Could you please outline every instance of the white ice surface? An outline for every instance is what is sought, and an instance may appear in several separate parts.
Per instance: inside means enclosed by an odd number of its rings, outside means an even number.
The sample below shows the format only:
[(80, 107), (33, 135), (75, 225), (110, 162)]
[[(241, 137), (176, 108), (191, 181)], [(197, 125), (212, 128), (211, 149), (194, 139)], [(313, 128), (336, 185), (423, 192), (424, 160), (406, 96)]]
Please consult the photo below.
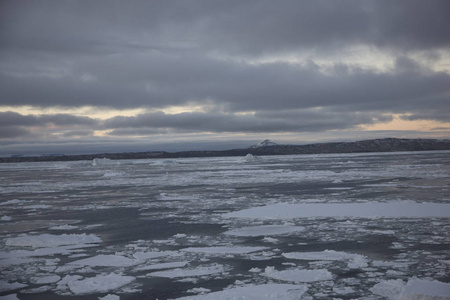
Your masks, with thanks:
[(224, 234), (234, 236), (246, 237), (265, 236), (281, 235), (290, 233), (299, 232), (305, 230), (305, 228), (300, 226), (266, 225), (259, 226), (247, 227), (226, 231)]
[(177, 252), (173, 251), (161, 251), (159, 252), (137, 252), (133, 254), (133, 257), (141, 261), (150, 259), (168, 256), (172, 256), (176, 255)]
[(307, 286), (303, 285), (281, 284), (264, 284), (262, 285), (251, 285), (231, 288), (221, 291), (211, 293), (204, 295), (198, 295), (179, 298), (177, 299), (190, 300), (188, 299), (197, 300), (268, 300), (273, 299), (294, 300), (300, 299), (304, 293), (308, 290)]
[(123, 267), (135, 265), (139, 263), (139, 261), (135, 259), (131, 259), (123, 256), (117, 255), (98, 255), (93, 257), (82, 259), (68, 263), (73, 265), (90, 266), (102, 266), (119, 267)]
[(325, 251), (317, 252), (297, 252), (283, 253), (282, 255), (287, 258), (291, 259), (304, 260), (322, 260), (331, 261), (342, 260), (353, 259), (356, 257), (362, 256), (361, 255), (331, 250), (323, 250)]
[(65, 224), (64, 225), (54, 226), (48, 229), (55, 230), (73, 230), (79, 228), (76, 226), (71, 225)]
[(100, 297), (97, 299), (102, 300), (120, 300), (120, 296), (115, 295), (111, 294), (109, 294), (103, 297)]
[(37, 284), (48, 284), (58, 282), (61, 278), (60, 276), (56, 275), (49, 275), (47, 276), (41, 276), (35, 277), (31, 279), (31, 282)]
[(333, 276), (328, 270), (322, 269), (307, 270), (303, 269), (294, 269), (288, 270), (278, 271), (273, 267), (266, 267), (265, 272), (261, 275), (275, 279), (292, 282), (312, 282), (328, 280), (332, 280)]
[(11, 283), (1, 280), (0, 281), (0, 293), (3, 292), (10, 291), (26, 287), (28, 286), (25, 284), (20, 283), (16, 282)]
[(441, 282), (434, 280), (428, 280), (413, 278), (406, 283), (400, 279), (383, 281), (373, 286), (371, 290), (374, 294), (379, 295), (391, 300), (450, 300), (450, 284)]
[(404, 201), (380, 203), (346, 203), (338, 204), (332, 203), (310, 204), (288, 204), (284, 203), (252, 208), (224, 214), (223, 217), (234, 218), (290, 219), (295, 218), (324, 217), (405, 217), (409, 218), (416, 217), (450, 217), (450, 204), (428, 203), (419, 203)]
[(11, 295), (1, 296), (0, 295), (0, 300), (20, 300), (17, 296), (16, 294), (9, 294)]
[(107, 275), (98, 275), (94, 277), (77, 280), (78, 279), (68, 281), (67, 285), (72, 293), (79, 295), (95, 293), (102, 293), (110, 291), (115, 290), (134, 281), (136, 277), (128, 276), (124, 276), (119, 274), (111, 273)]
[(222, 265), (214, 264), (212, 265), (203, 267), (199, 267), (192, 269), (181, 269), (179, 268), (171, 270), (154, 272), (148, 274), (148, 275), (158, 277), (174, 278), (181, 277), (187, 277), (200, 276), (216, 274), (225, 272), (226, 270)]
[(31, 247), (37, 248), (52, 247), (68, 245), (86, 244), (93, 243), (97, 243), (102, 242), (100, 238), (93, 234), (84, 234), (70, 234), (54, 235), (50, 234), (32, 235), (25, 235), (13, 238), (7, 238), (5, 244), (8, 246)]
[(180, 268), (185, 266), (190, 262), (186, 261), (182, 261), (178, 262), (171, 262), (154, 264), (140, 267), (135, 268), (134, 271), (142, 271), (164, 269)]
[(181, 249), (180, 251), (197, 253), (218, 254), (243, 254), (256, 252), (264, 250), (265, 250), (269, 249), (265, 247), (260, 247), (240, 246), (219, 246), (215, 247), (193, 247)]

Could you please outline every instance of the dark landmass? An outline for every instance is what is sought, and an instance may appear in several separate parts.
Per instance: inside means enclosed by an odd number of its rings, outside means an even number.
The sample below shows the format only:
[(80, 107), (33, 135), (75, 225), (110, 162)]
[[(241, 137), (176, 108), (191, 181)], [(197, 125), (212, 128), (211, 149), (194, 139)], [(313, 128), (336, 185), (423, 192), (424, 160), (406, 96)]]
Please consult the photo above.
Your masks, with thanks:
[(214, 151), (192, 151), (172, 152), (159, 151), (128, 153), (106, 153), (75, 155), (60, 155), (38, 156), (18, 157), (16, 156), (0, 158), (0, 163), (19, 162), (61, 161), (91, 160), (95, 158), (122, 159), (178, 158), (189, 157), (210, 157), (233, 156), (244, 156), (248, 154), (264, 156), (265, 155), (282, 155), (305, 154), (346, 153), (388, 152), (409, 151), (422, 151), (445, 150), (450, 150), (450, 140), (426, 139), (409, 139), (383, 138), (385, 139), (363, 140), (364, 141), (349, 142), (319, 143), (304, 145), (278, 145), (278, 144), (267, 146), (251, 147), (243, 149), (237, 149)]

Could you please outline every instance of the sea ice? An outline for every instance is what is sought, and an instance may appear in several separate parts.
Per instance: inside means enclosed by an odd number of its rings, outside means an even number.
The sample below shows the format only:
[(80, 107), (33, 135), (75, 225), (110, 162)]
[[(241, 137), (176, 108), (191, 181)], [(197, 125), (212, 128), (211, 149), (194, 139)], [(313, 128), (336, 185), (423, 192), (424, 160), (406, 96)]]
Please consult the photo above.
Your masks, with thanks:
[(185, 266), (190, 262), (186, 261), (182, 261), (178, 262), (173, 262), (161, 263), (145, 266), (139, 267), (134, 269), (133, 271), (137, 271), (135, 272), (142, 271), (152, 270), (165, 269), (180, 268)]
[(304, 270), (306, 269), (294, 269), (288, 270), (278, 271), (273, 267), (266, 267), (265, 272), (261, 275), (275, 279), (284, 281), (297, 282), (311, 282), (328, 280), (332, 280), (333, 276), (328, 270), (324, 269)]
[(325, 250), (321, 252), (297, 252), (283, 253), (282, 256), (283, 256), (290, 259), (305, 260), (320, 260), (331, 261), (351, 259), (362, 255), (354, 254), (353, 254), (331, 250)]
[(179, 268), (171, 270), (154, 272), (148, 274), (148, 275), (156, 277), (163, 277), (170, 278), (185, 277), (200, 276), (216, 274), (225, 272), (226, 270), (222, 265), (214, 264), (213, 265), (204, 267), (199, 267), (192, 269), (179, 269)]
[(94, 277), (77, 280), (72, 280), (68, 281), (67, 285), (73, 294), (79, 295), (95, 293), (102, 293), (110, 291), (115, 290), (134, 281), (136, 277), (128, 276), (124, 276), (119, 274), (111, 273), (107, 275), (98, 275)]
[(120, 300), (120, 297), (116, 295), (110, 294), (107, 295), (103, 297), (99, 297), (98, 299), (101, 300)]
[(137, 252), (133, 254), (133, 257), (137, 259), (137, 260), (144, 261), (150, 259), (168, 256), (173, 256), (177, 254), (177, 252), (173, 251), (162, 251), (160, 252)]
[(181, 249), (180, 251), (197, 253), (218, 254), (244, 254), (256, 252), (264, 250), (265, 250), (269, 249), (265, 247), (260, 247), (240, 246), (219, 246), (215, 247), (193, 247)]
[(78, 227), (76, 226), (66, 224), (64, 225), (55, 226), (48, 228), (51, 230), (71, 230), (78, 229)]
[(243, 237), (267, 236), (280, 235), (297, 232), (304, 231), (306, 228), (299, 226), (294, 226), (272, 225), (264, 225), (260, 226), (246, 227), (227, 231), (223, 234), (234, 236)]
[(50, 234), (32, 235), (23, 235), (18, 237), (12, 238), (7, 238), (5, 244), (8, 246), (31, 247), (38, 248), (51, 247), (69, 245), (88, 244), (93, 243), (97, 243), (102, 242), (100, 238), (93, 234), (72, 234), (54, 235)]
[(450, 204), (432, 203), (417, 203), (405, 201), (398, 202), (378, 203), (342, 203), (338, 204), (332, 203), (310, 204), (290, 204), (284, 203), (251, 208), (222, 215), (227, 218), (284, 219), (300, 218), (323, 217), (359, 217), (363, 218), (382, 217), (404, 217), (408, 218), (437, 217), (450, 217)]
[(383, 281), (372, 287), (371, 290), (374, 294), (379, 295), (391, 300), (395, 300), (399, 299), (404, 300), (450, 300), (450, 284), (432, 280), (425, 280), (416, 278), (412, 278), (406, 283), (400, 279)]
[(60, 276), (56, 275), (51, 275), (47, 276), (43, 276), (35, 277), (30, 280), (32, 283), (39, 284), (47, 284), (54, 283), (58, 282), (61, 278)]
[(123, 256), (117, 255), (98, 255), (93, 257), (92, 257), (71, 262), (69, 264), (75, 265), (88, 266), (92, 266), (125, 267), (135, 265), (140, 262), (135, 259), (131, 259)]
[(11, 295), (1, 296), (0, 295), (0, 300), (20, 300), (17, 296), (16, 294), (9, 294)]
[(25, 284), (20, 283), (16, 282), (11, 283), (1, 280), (0, 281), (0, 293), (4, 292), (9, 291), (20, 289), (26, 287), (28, 286)]
[(204, 295), (198, 295), (179, 298), (177, 299), (190, 300), (269, 300), (273, 299), (294, 300), (300, 299), (304, 293), (308, 290), (308, 287), (304, 285), (280, 284), (263, 284), (261, 285), (252, 285), (235, 287), (216, 292), (211, 293)]

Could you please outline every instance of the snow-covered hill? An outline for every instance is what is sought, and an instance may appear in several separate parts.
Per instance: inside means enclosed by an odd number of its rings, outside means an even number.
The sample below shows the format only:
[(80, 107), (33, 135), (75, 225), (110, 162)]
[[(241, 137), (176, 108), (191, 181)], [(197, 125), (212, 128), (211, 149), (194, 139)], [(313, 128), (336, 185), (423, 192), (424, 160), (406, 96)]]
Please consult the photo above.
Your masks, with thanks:
[(259, 148), (264, 147), (277, 146), (278, 144), (273, 142), (268, 139), (265, 140), (250, 147), (251, 148)]

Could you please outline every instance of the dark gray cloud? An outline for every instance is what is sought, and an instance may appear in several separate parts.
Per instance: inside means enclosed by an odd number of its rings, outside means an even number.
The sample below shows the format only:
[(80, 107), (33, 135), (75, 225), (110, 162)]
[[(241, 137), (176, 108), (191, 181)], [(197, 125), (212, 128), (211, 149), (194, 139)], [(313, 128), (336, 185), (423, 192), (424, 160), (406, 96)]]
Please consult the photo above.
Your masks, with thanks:
[[(334, 129), (345, 129), (389, 121), (393, 114), (402, 114), (405, 120), (423, 119), (449, 122), (450, 73), (432, 69), (443, 59), (440, 54), (450, 50), (450, 0), (379, 1), (363, 0), (308, 1), (288, 0), (280, 2), (268, 0), (226, 1), (197, 0), (131, 1), (44, 0), (40, 1), (6, 0), (0, 2), (0, 106), (28, 105), (42, 108), (55, 107), (63, 108), (91, 106), (101, 109), (147, 108), (153, 111), (173, 105), (207, 105), (210, 111), (178, 114), (147, 113), (132, 117), (116, 117), (104, 121), (67, 114), (22, 115), (12, 112), (0, 112), (0, 124), (4, 138), (20, 138), (38, 134), (32, 127), (60, 127), (53, 131), (64, 137), (91, 136), (94, 130), (109, 129), (112, 136), (167, 134), (175, 132), (316, 132)], [(376, 69), (341, 60), (341, 54), (360, 50), (381, 53), (392, 60), (392, 66)], [(254, 63), (263, 60), (297, 54), (305, 60), (294, 64), (274, 59), (269, 63)], [(329, 60), (326, 65), (319, 63), (323, 57)]]
[(45, 126), (51, 124), (58, 126), (71, 126), (75, 125), (94, 126), (98, 124), (98, 120), (93, 119), (88, 117), (84, 117), (76, 116), (68, 114), (53, 114), (31, 115), (24, 115), (14, 112), (9, 111), (5, 112), (0, 112), (0, 126)]
[[(201, 131), (210, 132), (296, 132), (300, 131), (309, 132), (337, 129), (346, 129), (353, 128), (359, 125), (390, 121), (393, 117), (368, 113), (336, 113), (332, 111), (316, 110), (302, 110), (300, 111), (289, 111), (267, 112), (258, 113), (254, 115), (239, 115), (219, 113), (201, 113), (195, 112), (191, 113), (167, 114), (161, 112), (141, 114), (134, 117), (116, 117), (106, 120), (103, 124), (104, 128), (130, 128), (125, 131), (117, 131), (112, 134), (124, 133), (137, 134), (145, 132), (142, 128), (165, 129), (169, 129), (179, 132), (197, 132)], [(153, 134), (157, 132), (151, 131)]]
[(14, 139), (16, 138), (30, 136), (30, 132), (26, 129), (19, 126), (1, 126), (0, 129), (0, 139)]

